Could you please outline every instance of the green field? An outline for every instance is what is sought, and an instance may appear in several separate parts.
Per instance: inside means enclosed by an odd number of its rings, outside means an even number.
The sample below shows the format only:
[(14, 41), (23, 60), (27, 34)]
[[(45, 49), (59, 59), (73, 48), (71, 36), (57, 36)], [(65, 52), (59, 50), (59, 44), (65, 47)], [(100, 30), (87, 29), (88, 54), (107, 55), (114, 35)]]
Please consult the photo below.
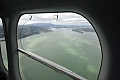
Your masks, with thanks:
[[(53, 32), (43, 33), (30, 36), (22, 39), (22, 44), (25, 50), (27, 50), (32, 52), (45, 58), (61, 65), (69, 69), (83, 77), (89, 80), (96, 80), (98, 75), (99, 70), (101, 61), (101, 51), (98, 39), (95, 33), (93, 32), (84, 32), (83, 34), (81, 33), (73, 32), (71, 29), (67, 28), (60, 28)], [(20, 70), (23, 80), (72, 80), (72, 79), (64, 75), (60, 74), (49, 68), (31, 59), (20, 53)], [(18, 43), (19, 45), (19, 40)]]

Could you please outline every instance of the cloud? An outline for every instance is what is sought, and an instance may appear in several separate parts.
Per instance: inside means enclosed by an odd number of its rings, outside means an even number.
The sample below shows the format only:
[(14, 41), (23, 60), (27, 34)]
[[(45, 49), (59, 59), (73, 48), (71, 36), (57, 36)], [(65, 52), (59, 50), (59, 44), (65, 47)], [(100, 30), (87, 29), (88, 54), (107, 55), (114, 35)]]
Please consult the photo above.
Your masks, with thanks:
[(2, 25), (2, 21), (0, 17), (0, 25)]
[[(33, 23), (46, 23), (61, 24), (68, 24), (73, 25), (71, 24), (76, 25), (74, 24), (79, 25), (83, 24), (86, 25), (90, 25), (90, 23), (86, 20), (88, 19), (86, 19), (80, 15), (75, 13), (41, 13), (39, 14), (26, 14), (21, 17), (19, 21), (19, 24), (23, 24), (24, 22), (29, 21), (28, 24)], [(55, 18), (55, 15), (58, 15), (58, 22)], [(29, 17), (32, 16), (32, 20), (29, 20)]]
[(77, 22), (75, 21), (80, 22), (89, 22), (84, 18), (66, 18), (68, 19), (64, 19), (61, 21), (68, 22)]

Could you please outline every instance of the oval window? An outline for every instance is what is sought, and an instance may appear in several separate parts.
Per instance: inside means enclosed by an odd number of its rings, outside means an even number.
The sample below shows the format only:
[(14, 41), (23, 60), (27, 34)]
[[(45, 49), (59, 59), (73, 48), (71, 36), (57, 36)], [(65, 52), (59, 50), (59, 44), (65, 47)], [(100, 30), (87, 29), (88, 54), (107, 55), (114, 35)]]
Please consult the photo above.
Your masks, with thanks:
[[(19, 20), (18, 27), (18, 42), (19, 48), (20, 48), (26, 51), (29, 51), (47, 59), (56, 63), (68, 69), (85, 78), (88, 80), (96, 80), (100, 69), (101, 60), (102, 58), (101, 49), (100, 45), (99, 40), (95, 31), (91, 24), (82, 16), (78, 14), (69, 12), (66, 12), (62, 13), (49, 13), (29, 14), (23, 14)], [(40, 80), (38, 79), (45, 80), (71, 80), (67, 77), (68, 78), (64, 77), (60, 74), (55, 73), (54, 70), (50, 69), (47, 67), (38, 63), (31, 59), (20, 53), (20, 58), (19, 56), (20, 62), (20, 70), (22, 77), (23, 80)]]

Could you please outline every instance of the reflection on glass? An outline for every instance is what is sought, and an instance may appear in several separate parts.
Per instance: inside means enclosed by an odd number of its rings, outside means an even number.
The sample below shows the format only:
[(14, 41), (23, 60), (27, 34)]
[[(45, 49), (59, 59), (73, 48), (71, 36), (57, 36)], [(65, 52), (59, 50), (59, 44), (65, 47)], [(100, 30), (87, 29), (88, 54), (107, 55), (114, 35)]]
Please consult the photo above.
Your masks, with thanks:
[[(21, 17), (19, 21), (18, 30), (18, 43), (19, 47), (24, 49), (25, 50), (30, 51), (45, 58), (63, 66), (69, 69), (83, 77), (89, 80), (96, 80), (98, 75), (99, 70), (101, 61), (101, 51), (99, 41), (97, 36), (94, 30), (89, 22), (83, 17), (75, 13), (46, 13), (42, 14), (30, 14), (31, 17), (32, 15), (31, 19), (28, 18), (29, 14), (26, 14)], [(34, 62), (34, 61), (30, 63), (27, 62), (27, 60), (21, 59), (24, 56), (20, 56), (20, 62), (21, 70), (21, 74), (27, 75), (25, 77), (23, 76), (24, 79), (29, 80), (36, 80), (33, 78), (31, 79), (27, 77), (31, 75), (31, 71), (36, 66), (30, 68), (30, 70), (29, 69), (27, 66), (36, 64)], [(44, 72), (40, 71), (39, 72), (39, 73), (36, 72), (38, 71), (32, 71), (34, 73), (41, 74)], [(51, 72), (50, 72), (49, 76), (53, 75), (56, 76), (58, 76), (57, 75)], [(45, 80), (56, 80), (51, 78), (47, 79), (42, 79)], [(66, 80), (68, 79), (60, 78), (60, 80)], [(43, 67), (42, 70), (44, 70), (46, 71), (47, 69)], [(40, 68), (37, 67), (36, 70), (39, 70)], [(59, 76), (55, 78), (58, 80), (59, 78)], [(22, 63), (26, 63), (27, 65), (22, 64)], [(34, 75), (35, 78), (38, 75)], [(39, 63), (36, 65), (40, 65)], [(29, 73), (25, 73), (25, 71), (27, 72)], [(41, 79), (40, 76), (39, 79)], [(45, 77), (47, 76), (42, 76)], [(57, 18), (56, 16), (57, 14)], [(22, 44), (22, 48), (21, 46)]]

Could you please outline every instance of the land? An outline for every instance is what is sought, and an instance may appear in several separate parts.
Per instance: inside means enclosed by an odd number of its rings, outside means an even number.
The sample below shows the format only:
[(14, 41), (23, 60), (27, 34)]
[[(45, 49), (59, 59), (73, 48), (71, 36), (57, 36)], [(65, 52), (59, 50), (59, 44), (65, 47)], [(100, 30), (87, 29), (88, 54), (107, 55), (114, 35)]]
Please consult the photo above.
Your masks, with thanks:
[(94, 32), (96, 31), (92, 28), (79, 28), (75, 29), (72, 29), (72, 31), (80, 33), (89, 32)]
[(4, 27), (0, 26), (0, 38), (3, 38), (4, 37), (4, 33), (3, 28)]
[[(18, 39), (23, 38), (36, 34), (38, 34), (50, 32), (54, 32), (55, 31), (51, 29), (53, 28), (55, 29), (62, 28), (71, 28), (72, 30), (72, 31), (80, 33), (89, 32), (95, 32), (94, 29), (89, 26), (87, 26), (81, 25), (83, 26), (79, 25), (57, 25), (49, 23), (33, 23), (35, 24), (30, 24), (26, 25), (22, 26), (24, 25), (18, 25), (18, 29), (17, 34)], [(4, 37), (3, 28), (4, 27), (0, 26), (0, 38), (3, 38)]]
[(49, 32), (54, 32), (48, 28), (41, 27), (33, 26), (26, 26), (21, 29), (21, 27), (18, 27), (18, 34), (17, 32), (18, 39), (23, 38), (36, 34), (46, 33)]

